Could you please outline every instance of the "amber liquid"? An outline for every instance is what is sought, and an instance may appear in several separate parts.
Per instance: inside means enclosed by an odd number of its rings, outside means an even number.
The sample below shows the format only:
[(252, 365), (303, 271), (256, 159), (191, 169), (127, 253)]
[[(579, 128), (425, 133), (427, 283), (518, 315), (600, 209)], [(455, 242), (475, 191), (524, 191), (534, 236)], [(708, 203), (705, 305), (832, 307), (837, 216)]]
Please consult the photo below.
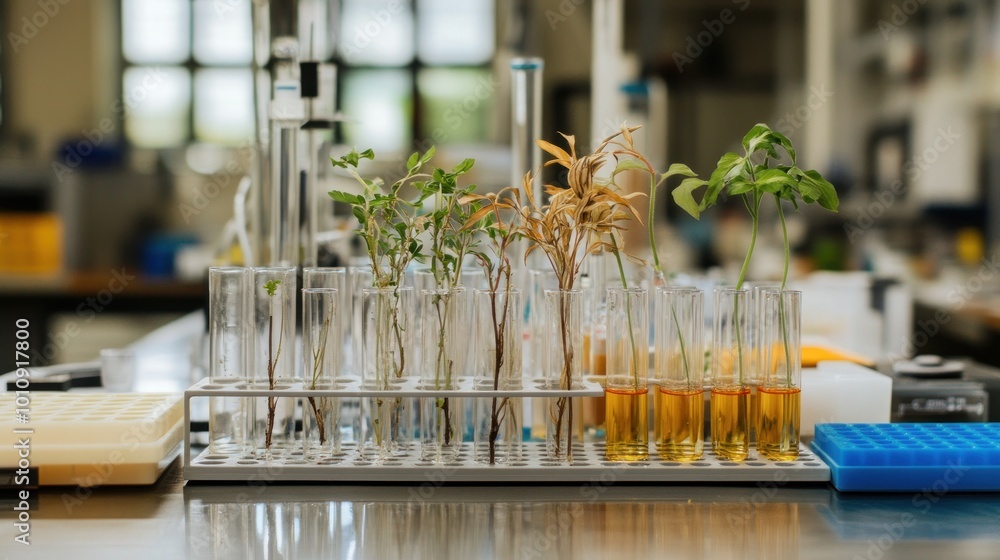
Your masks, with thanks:
[(635, 461), (648, 459), (648, 426), (647, 389), (617, 389), (607, 388), (606, 393), (607, 412), (606, 417), (606, 455), (609, 460), (618, 461)]
[[(760, 414), (759, 403), (759, 391), (757, 385), (752, 385), (749, 400), (749, 424), (752, 432), (755, 431), (759, 423)], [(751, 433), (751, 437), (755, 434)]]
[(749, 387), (713, 388), (710, 395), (711, 430), (713, 445), (713, 449), (720, 458), (731, 461), (743, 461), (749, 456), (749, 409), (750, 391)]
[[(583, 399), (584, 404), (583, 409), (584, 428), (587, 433), (596, 433), (604, 429), (605, 425), (606, 402), (604, 396), (600, 397), (588, 397)], [(606, 375), (606, 353), (591, 355), (591, 337), (589, 333), (585, 333), (583, 339), (583, 352), (585, 368), (588, 375)]]
[(704, 442), (704, 396), (702, 390), (672, 390), (661, 387), (656, 389), (654, 400), (655, 413), (654, 417), (655, 427), (655, 440), (660, 457), (669, 461), (694, 461), (702, 458)]
[(757, 427), (757, 450), (766, 458), (776, 460), (792, 460), (798, 457), (799, 445), (801, 402), (801, 390), (797, 388), (767, 388), (759, 387), (760, 415)]

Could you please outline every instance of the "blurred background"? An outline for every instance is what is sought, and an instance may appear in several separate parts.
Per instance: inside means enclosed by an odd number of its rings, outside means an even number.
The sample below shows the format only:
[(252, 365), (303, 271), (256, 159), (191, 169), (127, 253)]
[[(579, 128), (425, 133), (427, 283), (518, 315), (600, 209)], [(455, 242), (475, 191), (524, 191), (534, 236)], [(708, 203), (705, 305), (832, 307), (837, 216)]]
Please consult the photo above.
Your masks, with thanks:
[[(280, 10), (298, 11), (299, 57), (335, 65), (331, 89), (312, 102), (329, 105), (330, 123), (316, 134), (324, 154), (342, 155), (350, 146), (375, 149), (379, 162), (364, 172), (391, 175), (412, 151), (438, 145), (437, 166), (477, 158), (472, 178), (484, 189), (499, 189), (528, 169), (515, 169), (511, 129), (511, 60), (525, 55), (543, 58), (541, 136), (554, 142), (558, 131), (575, 134), (584, 149), (626, 122), (644, 125), (638, 140), (657, 168), (683, 161), (704, 177), (755, 122), (765, 122), (789, 136), (799, 149), (801, 166), (818, 169), (836, 186), (842, 201), (839, 215), (806, 208), (791, 218), (795, 280), (816, 294), (804, 313), (818, 319), (813, 329), (846, 350), (883, 361), (925, 353), (961, 355), (1000, 366), (994, 347), (1000, 331), (1000, 263), (993, 258), (1000, 236), (1000, 1), (975, 0), (626, 0), (622, 12), (604, 12), (590, 0), (271, 0), (272, 26), (284, 25)], [(37, 364), (92, 359), (100, 348), (118, 346), (203, 305), (205, 268), (215, 262), (239, 260), (230, 231), (239, 181), (260, 168), (254, 144), (268, 128), (256, 100), (268, 45), (254, 53), (253, 0), (35, 0), (3, 3), (0, 12), (0, 330), (5, 341), (17, 318), (30, 318)], [(695, 222), (661, 195), (656, 212), (659, 244), (669, 272), (731, 281), (746, 250), (750, 225), (742, 206), (731, 203)], [(319, 208), (328, 240), (319, 249), (320, 264), (346, 264), (357, 250), (345, 212), (328, 201)], [(766, 212), (751, 277), (766, 281), (780, 273), (782, 250), (776, 214)], [(327, 191), (340, 180), (324, 167), (319, 187)]]

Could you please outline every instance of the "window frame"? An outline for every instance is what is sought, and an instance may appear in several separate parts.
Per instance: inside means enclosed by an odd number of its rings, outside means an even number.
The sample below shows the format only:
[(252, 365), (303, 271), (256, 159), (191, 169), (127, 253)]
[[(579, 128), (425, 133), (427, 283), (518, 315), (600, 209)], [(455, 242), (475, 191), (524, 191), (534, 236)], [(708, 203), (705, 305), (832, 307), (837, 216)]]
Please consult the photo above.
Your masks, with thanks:
[[(419, 55), (418, 34), (418, 11), (421, 0), (412, 0), (407, 4), (413, 15), (413, 58), (405, 65), (384, 66), (367, 63), (361, 64), (351, 64), (344, 60), (341, 48), (335, 44), (331, 56), (321, 61), (337, 65), (336, 92), (336, 105), (338, 112), (343, 104), (345, 76), (354, 71), (371, 71), (388, 70), (405, 71), (410, 84), (409, 95), (412, 102), (412, 113), (409, 123), (411, 133), (407, 141), (410, 146), (435, 143), (431, 138), (424, 138), (421, 132), (426, 124), (423, 113), (424, 104), (419, 85), (420, 72), (425, 69), (440, 69), (460, 71), (490, 71), (497, 55), (496, 35), (493, 41), (491, 56), (481, 64), (429, 64), (422, 61)], [(255, 67), (252, 60), (247, 64), (205, 64), (197, 61), (194, 54), (195, 28), (195, 0), (186, 0), (190, 5), (188, 22), (189, 30), (189, 51), (185, 62), (173, 64), (147, 64), (131, 62), (126, 58), (124, 50), (124, 0), (118, 0), (116, 13), (117, 19), (116, 23), (119, 63), (117, 71), (119, 100), (125, 93), (124, 77), (128, 68), (156, 67), (184, 69), (190, 77), (189, 92), (189, 104), (187, 112), (187, 135), (178, 145), (155, 148), (136, 146), (123, 125), (122, 140), (127, 146), (159, 151), (183, 149), (200, 142), (208, 142), (198, 138), (196, 128), (196, 75), (199, 70), (210, 69), (245, 69), (252, 73)], [(340, 143), (345, 142), (346, 134), (339, 122), (333, 126), (333, 141)], [(491, 18), (495, 27), (497, 20), (497, 0), (493, 0)], [(0, 103), (7, 90), (3, 88), (0, 92)], [(343, 5), (335, 3), (338, 9), (343, 10)], [(0, 132), (4, 124), (0, 120)]]

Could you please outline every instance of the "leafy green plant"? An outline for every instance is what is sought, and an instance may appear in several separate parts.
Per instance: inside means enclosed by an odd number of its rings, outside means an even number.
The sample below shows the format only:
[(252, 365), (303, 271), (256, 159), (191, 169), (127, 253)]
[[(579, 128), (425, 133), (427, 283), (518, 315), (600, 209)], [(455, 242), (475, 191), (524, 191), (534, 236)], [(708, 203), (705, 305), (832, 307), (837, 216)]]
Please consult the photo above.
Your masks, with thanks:
[[(281, 282), (277, 280), (270, 280), (263, 285), (269, 297), (268, 340), (268, 361), (267, 370), (269, 390), (275, 390), (275, 373), (282, 346), (284, 314), (282, 314), (279, 330), (278, 345), (276, 351), (273, 347), (273, 299)], [(270, 450), (272, 442), (272, 435), (275, 419), (278, 397), (271, 395), (268, 399), (268, 407), (265, 440), (265, 448)]]
[[(453, 292), (461, 284), (461, 273), (465, 258), (476, 245), (476, 231), (463, 227), (471, 214), (478, 210), (478, 204), (468, 198), (476, 188), (475, 184), (460, 187), (459, 178), (471, 170), (475, 163), (474, 159), (465, 159), (450, 171), (435, 168), (429, 179), (416, 182), (415, 186), (420, 194), (417, 204), (422, 206), (433, 201), (433, 209), (422, 216), (429, 236), (429, 263), (437, 288), (446, 292), (436, 292), (432, 299), (433, 303), (432, 315), (436, 323), (437, 331), (434, 365), (434, 388), (451, 387), (455, 373), (453, 359), (448, 355), (447, 348), (458, 341), (448, 341), (449, 321), (454, 311), (453, 306), (462, 305)], [(450, 445), (453, 437), (451, 399), (440, 397), (435, 400), (436, 415), (433, 420), (444, 445)], [(414, 153), (407, 165), (411, 167), (419, 161)]]
[[(359, 224), (358, 234), (364, 242), (373, 277), (373, 287), (383, 290), (391, 289), (391, 301), (380, 293), (376, 300), (376, 382), (379, 389), (389, 389), (392, 377), (401, 378), (406, 370), (405, 326), (400, 319), (400, 293), (406, 269), (412, 261), (421, 256), (422, 244), (418, 237), (425, 227), (424, 222), (417, 214), (419, 204), (406, 199), (400, 194), (407, 185), (433, 178), (429, 174), (421, 173), (421, 168), (432, 159), (436, 149), (432, 147), (423, 154), (415, 153), (408, 159), (406, 173), (387, 187), (381, 179), (362, 178), (356, 169), (362, 159), (374, 160), (375, 155), (371, 149), (360, 152), (353, 150), (339, 158), (331, 158), (332, 165), (347, 171), (362, 187), (361, 194), (334, 190), (328, 194), (336, 201), (350, 205), (354, 216)], [(375, 400), (378, 408), (373, 420), (376, 442), (381, 445), (384, 400), (380, 397)], [(401, 398), (393, 398), (391, 416), (397, 420), (402, 412), (403, 402)], [(392, 351), (390, 344), (395, 344), (396, 361), (391, 359)]]
[[(324, 319), (321, 325), (319, 337), (321, 341), (319, 347), (312, 350), (313, 356), (310, 389), (315, 389), (322, 375), (330, 329), (332, 324), (333, 310), (331, 301), (331, 307), (324, 315)], [(319, 397), (317, 404), (317, 398), (310, 396), (307, 400), (315, 418), (320, 446), (325, 445), (326, 437), (324, 412), (330, 404), (330, 398)]]
[[(517, 214), (512, 212), (513, 206), (508, 202), (518, 194), (509, 186), (496, 193), (483, 195), (469, 194), (466, 199), (481, 206), (468, 217), (462, 229), (469, 231), (481, 231), (488, 237), (491, 254), (481, 250), (472, 251), (484, 271), (489, 289), (490, 307), (494, 344), (492, 390), (498, 390), (504, 367), (512, 367), (506, 362), (519, 357), (506, 355), (508, 331), (516, 327), (507, 323), (510, 302), (512, 266), (507, 251), (518, 237), (516, 221)], [(510, 411), (513, 405), (509, 397), (492, 396), (490, 426), (488, 437), (489, 463), (496, 464), (496, 441), (503, 423), (515, 419)], [(504, 294), (502, 307), (498, 308), (498, 296)], [(513, 426), (511, 430), (518, 430), (519, 426)], [(505, 222), (505, 215), (511, 218)]]
[[(664, 174), (658, 173), (648, 159), (636, 149), (631, 134), (640, 127), (627, 128), (623, 126), (621, 139), (612, 141), (613, 153), (617, 163), (611, 175), (610, 182), (614, 183), (616, 177), (621, 173), (628, 171), (636, 171), (645, 172), (649, 177), (649, 203), (647, 223), (647, 231), (652, 257), (653, 278), (655, 286), (667, 286), (666, 273), (660, 259), (656, 245), (655, 226), (656, 196), (660, 186), (671, 177), (680, 176), (685, 178), (681, 184), (681, 188), (700, 185), (697, 175), (687, 165), (680, 163), (673, 163)], [(679, 340), (686, 376), (690, 381), (690, 367), (684, 347), (684, 340), (681, 336)], [(627, 288), (624, 272), (620, 258), (616, 258), (623, 286)], [(671, 315), (680, 332), (679, 325), (675, 310), (671, 306)]]
[[(816, 204), (832, 212), (837, 212), (839, 201), (835, 189), (818, 171), (800, 169), (796, 163), (796, 153), (789, 139), (784, 135), (771, 129), (765, 124), (756, 124), (742, 139), (743, 155), (731, 152), (722, 156), (708, 181), (695, 178), (687, 179), (671, 192), (678, 205), (696, 219), (706, 210), (716, 204), (721, 194), (740, 198), (751, 217), (752, 225), (750, 244), (739, 275), (736, 288), (742, 288), (757, 238), (761, 205), (766, 198), (772, 197), (776, 206), (783, 233), (784, 256), (781, 289), (785, 290), (790, 259), (790, 249), (782, 201), (790, 202), (797, 211), (799, 203)], [(785, 341), (786, 363), (790, 375), (791, 368), (784, 308), (778, 310)], [(700, 201), (695, 200), (694, 193), (704, 187), (704, 192)], [(742, 341), (737, 337), (738, 351), (742, 353)], [(744, 376), (741, 370), (739, 376), (741, 384)], [(739, 310), (735, 309), (735, 317), (739, 317)]]

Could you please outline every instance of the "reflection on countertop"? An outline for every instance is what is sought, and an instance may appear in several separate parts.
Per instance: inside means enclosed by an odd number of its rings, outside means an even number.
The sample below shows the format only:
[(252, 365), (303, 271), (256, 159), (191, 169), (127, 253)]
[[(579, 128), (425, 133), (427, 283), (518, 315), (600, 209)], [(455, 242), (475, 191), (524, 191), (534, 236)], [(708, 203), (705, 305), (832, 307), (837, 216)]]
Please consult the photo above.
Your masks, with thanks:
[[(70, 558), (85, 549), (90, 557), (115, 558), (354, 558), (358, 559), (581, 558), (791, 559), (800, 558), (940, 559), (994, 558), (1000, 535), (1000, 494), (928, 495), (842, 495), (826, 485), (796, 485), (638, 486), (589, 484), (582, 486), (438, 486), (430, 481), (421, 486), (269, 485), (260, 481), (228, 485), (185, 485), (175, 465), (151, 488), (43, 489), (32, 513), (32, 558)], [(11, 507), (2, 502), (0, 519), (11, 519)], [(1, 543), (0, 553), (12, 545)]]

